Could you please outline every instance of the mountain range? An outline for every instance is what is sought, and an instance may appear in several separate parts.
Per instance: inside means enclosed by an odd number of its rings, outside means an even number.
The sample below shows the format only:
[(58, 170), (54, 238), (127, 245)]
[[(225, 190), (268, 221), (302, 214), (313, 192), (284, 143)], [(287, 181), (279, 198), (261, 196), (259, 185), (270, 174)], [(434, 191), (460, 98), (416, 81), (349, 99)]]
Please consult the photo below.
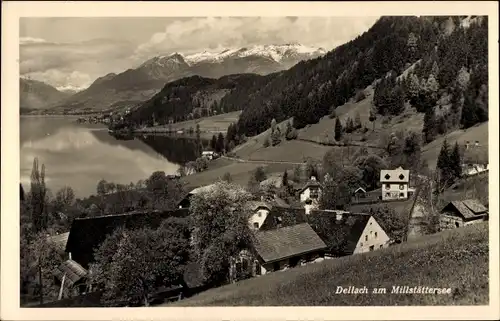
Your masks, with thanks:
[(22, 78), (19, 79), (20, 89), (20, 109), (22, 113), (28, 112), (33, 110), (37, 110), (45, 108), (48, 105), (56, 103), (72, 95), (72, 93), (60, 91), (53, 87), (43, 82), (39, 81)]
[[(234, 78), (230, 84), (226, 81), (214, 81), (200, 77), (188, 77), (169, 83), (149, 100), (137, 106), (128, 116), (127, 121), (139, 126), (153, 122), (163, 124), (173, 121), (180, 121), (203, 115), (238, 110), (243, 110), (236, 127), (237, 137), (254, 136), (268, 129), (273, 118), (278, 122), (293, 117), (293, 126), (298, 129), (317, 122), (337, 107), (345, 104), (359, 92), (371, 85), (375, 88), (374, 112), (383, 116), (399, 114), (404, 108), (405, 101), (410, 103), (418, 112), (425, 113), (428, 120), (425, 126), (429, 128), (440, 128), (441, 133), (457, 125), (457, 121), (449, 126), (445, 125), (445, 116), (460, 117), (455, 110), (461, 110), (460, 88), (465, 88), (464, 96), (469, 97), (464, 105), (471, 119), (458, 120), (464, 128), (487, 119), (488, 104), (486, 91), (488, 80), (488, 38), (487, 17), (439, 16), (405, 16), (401, 17), (381, 17), (370, 29), (354, 39), (314, 59), (303, 60), (286, 70), (258, 77)], [(446, 115), (437, 115), (437, 93), (457, 97), (453, 111)], [(394, 77), (405, 74), (399, 83)], [(381, 85), (377, 85), (381, 79), (389, 79)], [(409, 72), (411, 66), (415, 67), (413, 71)], [(184, 57), (183, 63), (189, 64)], [(278, 60), (269, 58), (273, 63)], [(465, 85), (470, 77), (469, 85)]]
[(97, 79), (86, 89), (59, 101), (46, 105), (47, 109), (57, 112), (85, 112), (111, 110), (133, 107), (152, 97), (164, 87), (166, 83), (185, 77), (194, 76), (200, 76), (208, 78), (219, 78), (226, 75), (251, 73), (260, 75), (264, 75), (287, 69), (300, 61), (315, 58), (326, 53), (324, 49), (305, 46), (300, 44), (293, 43), (281, 45), (259, 45), (246, 48), (228, 49), (216, 52), (203, 52), (187, 54), (175, 53), (164, 55), (156, 56), (146, 61), (134, 69), (129, 69), (119, 74), (111, 73)]

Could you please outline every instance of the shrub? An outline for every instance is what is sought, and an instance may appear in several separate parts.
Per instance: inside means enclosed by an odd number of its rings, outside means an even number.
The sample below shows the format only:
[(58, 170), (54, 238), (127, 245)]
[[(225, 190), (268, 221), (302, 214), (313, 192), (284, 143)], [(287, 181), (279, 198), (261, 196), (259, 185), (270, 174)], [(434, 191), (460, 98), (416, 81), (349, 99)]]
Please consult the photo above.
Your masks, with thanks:
[(270, 146), (269, 140), (270, 139), (266, 138), (263, 143), (263, 147), (266, 148)]

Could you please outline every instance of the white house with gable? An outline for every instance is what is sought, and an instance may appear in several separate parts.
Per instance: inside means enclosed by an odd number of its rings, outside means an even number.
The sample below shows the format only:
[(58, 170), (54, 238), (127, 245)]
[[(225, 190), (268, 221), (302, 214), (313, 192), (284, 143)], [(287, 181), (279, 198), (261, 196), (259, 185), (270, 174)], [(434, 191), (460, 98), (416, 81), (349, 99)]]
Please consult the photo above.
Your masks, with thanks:
[(300, 201), (302, 203), (304, 203), (306, 214), (309, 214), (310, 211), (318, 207), (322, 192), (322, 185), (318, 182), (314, 176), (313, 176), (307, 184), (299, 191)]
[(405, 170), (401, 167), (397, 168), (392, 170), (381, 170), (380, 177), (380, 181), (382, 185), (381, 190), (382, 195), (382, 200), (386, 201), (389, 200), (398, 200), (407, 199), (411, 193), (415, 190), (409, 187), (410, 175), (410, 170)]

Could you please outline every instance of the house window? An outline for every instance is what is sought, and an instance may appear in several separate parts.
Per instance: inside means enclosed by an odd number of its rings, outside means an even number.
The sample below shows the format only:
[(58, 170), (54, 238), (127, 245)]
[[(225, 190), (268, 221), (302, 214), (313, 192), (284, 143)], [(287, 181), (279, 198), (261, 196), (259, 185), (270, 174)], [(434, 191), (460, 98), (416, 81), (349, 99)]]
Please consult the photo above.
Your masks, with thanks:
[(258, 217), (262, 217), (260, 216), (262, 215), (260, 211), (258, 213)]
[(317, 188), (313, 188), (315, 189), (311, 189), (310, 192), (310, 198), (315, 199), (317, 199), (319, 196), (319, 192)]
[(382, 243), (379, 248), (383, 248), (383, 247)]
[(374, 249), (374, 245), (373, 245), (369, 247), (369, 251), (373, 251)]
[(386, 193), (386, 197), (390, 197), (390, 193)]
[(368, 235), (365, 235), (365, 241), (368, 241)]
[(404, 198), (404, 193), (401, 193), (398, 195), (402, 198)]
[(377, 232), (375, 232), (375, 238), (377, 238), (378, 234), (377, 236)]
[(390, 179), (390, 175), (388, 174), (386, 174), (385, 177), (385, 179), (388, 179), (386, 180)]
[(385, 184), (386, 191), (387, 190), (391, 189), (390, 188), (390, 184)]
[(275, 262), (273, 265), (273, 269), (274, 271), (278, 271), (280, 269), (280, 265), (279, 262)]
[(362, 241), (360, 244), (361, 248), (363, 245)]
[(400, 190), (404, 190), (405, 186), (404, 184), (400, 184), (399, 186)]
[(254, 228), (258, 229), (259, 227), (259, 223), (258, 222), (254, 222), (254, 224), (253, 222)]
[(403, 180), (405, 177), (402, 173), (399, 177), (400, 180)]

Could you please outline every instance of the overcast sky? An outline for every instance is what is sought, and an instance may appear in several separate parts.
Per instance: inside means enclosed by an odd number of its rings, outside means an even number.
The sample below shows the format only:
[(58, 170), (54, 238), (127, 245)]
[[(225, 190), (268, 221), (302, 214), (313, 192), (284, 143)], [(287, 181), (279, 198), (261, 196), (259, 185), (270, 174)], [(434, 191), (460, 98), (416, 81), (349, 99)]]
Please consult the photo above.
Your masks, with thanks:
[(237, 48), (259, 44), (281, 44), (295, 42), (311, 46), (322, 47), (329, 50), (352, 39), (370, 28), (378, 17), (242, 17), (150, 18), (103, 18), (91, 17), (87, 18), (20, 18), (20, 75), (47, 82), (57, 88), (85, 88), (97, 78), (111, 72), (119, 73), (129, 68), (134, 68), (144, 61), (156, 55), (178, 52), (186, 54), (207, 50), (221, 50), (225, 48)]

